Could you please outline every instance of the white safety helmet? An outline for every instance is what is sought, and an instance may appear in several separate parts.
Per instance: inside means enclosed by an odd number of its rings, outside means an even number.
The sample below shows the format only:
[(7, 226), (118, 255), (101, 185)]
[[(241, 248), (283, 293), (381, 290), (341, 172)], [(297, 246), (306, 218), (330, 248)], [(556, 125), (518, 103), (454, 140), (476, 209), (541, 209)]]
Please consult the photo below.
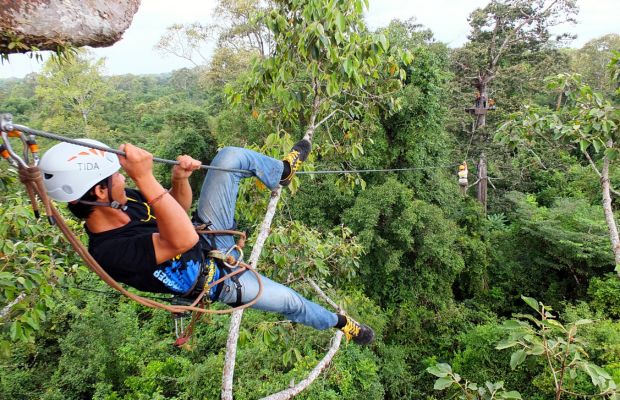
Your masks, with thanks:
[[(69, 202), (80, 199), (86, 192), (99, 182), (117, 172), (121, 167), (116, 154), (100, 150), (63, 142), (54, 146), (46, 152), (41, 159), (39, 167), (43, 175), (43, 181), (48, 195), (56, 201)], [(82, 142), (109, 148), (110, 147), (98, 141), (90, 139), (78, 139)]]

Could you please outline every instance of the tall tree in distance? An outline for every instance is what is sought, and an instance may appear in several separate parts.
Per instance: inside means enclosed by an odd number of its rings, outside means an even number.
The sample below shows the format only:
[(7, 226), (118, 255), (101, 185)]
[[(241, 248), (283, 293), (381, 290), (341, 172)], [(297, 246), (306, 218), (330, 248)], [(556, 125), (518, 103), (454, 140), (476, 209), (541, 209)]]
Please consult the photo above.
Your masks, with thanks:
[(38, 79), (36, 94), (41, 106), (43, 123), (45, 129), (67, 134), (71, 133), (81, 135), (92, 136), (106, 126), (100, 115), (103, 109), (104, 102), (110, 93), (110, 87), (102, 76), (105, 60), (101, 59), (95, 61), (91, 60), (87, 51), (79, 49), (77, 52), (68, 54), (63, 58), (50, 58), (45, 64), (42, 72)]
[[(254, 56), (264, 57), (272, 51), (273, 39), (269, 31), (262, 22), (253, 17), (259, 12), (272, 9), (273, 5), (271, 1), (251, 0), (219, 0), (214, 11), (211, 23), (175, 24), (169, 27), (156, 46), (162, 53), (179, 57), (188, 60), (195, 66), (206, 69), (204, 77), (207, 84), (214, 84), (220, 87), (238, 75), (242, 71), (246, 70)], [(209, 55), (208, 45), (215, 42), (213, 53)]]
[[(498, 77), (506, 67), (527, 60), (533, 61), (542, 55), (552, 42), (550, 28), (568, 22), (575, 22), (574, 18), (578, 10), (575, 0), (491, 0), (489, 4), (472, 12), (469, 18), (471, 29), (468, 43), (454, 53), (453, 62), (456, 74), (464, 87), (471, 86), (475, 94), (475, 105), (471, 110), (474, 117), (471, 129), (471, 137), (477, 136), (481, 146), (488, 141), (487, 131), (483, 128), (486, 124), (486, 112), (492, 105), (490, 94), (492, 81)], [(486, 155), (482, 149), (478, 166), (477, 197), (486, 209), (488, 176)], [(567, 34), (560, 34), (555, 39), (556, 43), (571, 36)]]
[[(489, 99), (490, 84), (501, 71), (503, 66), (513, 64), (523, 59), (537, 56), (553, 40), (549, 29), (565, 22), (575, 22), (574, 17), (578, 11), (575, 0), (492, 0), (486, 7), (475, 10), (469, 17), (471, 29), (468, 43), (455, 54), (455, 66), (459, 76), (469, 82), (482, 98)], [(475, 129), (486, 125), (486, 114), (476, 115)], [(555, 38), (556, 42), (569, 37), (566, 33)]]
[(616, 88), (617, 82), (613, 81), (612, 77), (608, 72), (607, 67), (612, 58), (612, 51), (620, 51), (620, 35), (616, 34), (608, 34), (588, 41), (582, 48), (571, 52), (571, 70), (582, 75), (584, 83), (592, 87), (593, 90), (597, 91), (606, 96), (612, 95)]

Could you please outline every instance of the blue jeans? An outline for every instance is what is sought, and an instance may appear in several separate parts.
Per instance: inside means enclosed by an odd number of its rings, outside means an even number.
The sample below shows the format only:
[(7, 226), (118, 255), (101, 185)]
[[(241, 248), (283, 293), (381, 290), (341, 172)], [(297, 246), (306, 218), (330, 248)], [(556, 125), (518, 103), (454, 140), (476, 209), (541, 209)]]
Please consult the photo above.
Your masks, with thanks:
[[(231, 169), (240, 169), (252, 171), (252, 173), (228, 172), (208, 169), (201, 191), (197, 209), (198, 216), (204, 222), (211, 221), (213, 230), (229, 229), (233, 226), (239, 183), (242, 178), (255, 176), (273, 191), (278, 186), (283, 170), (283, 162), (245, 148), (225, 147), (218, 152), (210, 165)], [(261, 310), (279, 313), (289, 320), (323, 330), (335, 326), (337, 322), (337, 315), (321, 306), (306, 299), (294, 290), (260, 275), (264, 286), (262, 297), (251, 307)], [(238, 277), (242, 287), (242, 302), (252, 301), (258, 292), (258, 283), (254, 274), (247, 272)], [(218, 301), (233, 305), (237, 300), (236, 286), (230, 278), (224, 282)], [(235, 244), (234, 237), (227, 235), (215, 235), (215, 246), (221, 251), (225, 252)]]

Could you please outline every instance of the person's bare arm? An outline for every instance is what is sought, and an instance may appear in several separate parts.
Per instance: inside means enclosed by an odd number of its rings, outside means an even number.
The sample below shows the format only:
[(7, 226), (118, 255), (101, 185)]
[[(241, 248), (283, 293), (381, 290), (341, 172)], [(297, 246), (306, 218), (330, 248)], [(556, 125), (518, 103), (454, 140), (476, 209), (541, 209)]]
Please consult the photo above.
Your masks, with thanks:
[(121, 145), (120, 150), (126, 153), (125, 157), (119, 156), (120, 163), (129, 176), (135, 183), (149, 204), (156, 217), (159, 233), (152, 234), (157, 264), (161, 263), (192, 248), (198, 242), (198, 236), (186, 211), (162, 186), (152, 174), (153, 156), (148, 152), (130, 144)]
[(182, 155), (177, 158), (179, 164), (174, 166), (172, 172), (172, 186), (170, 193), (175, 200), (188, 212), (191, 207), (193, 194), (192, 195), (192, 190), (188, 180), (192, 173), (194, 171), (200, 168), (201, 163), (187, 155)]

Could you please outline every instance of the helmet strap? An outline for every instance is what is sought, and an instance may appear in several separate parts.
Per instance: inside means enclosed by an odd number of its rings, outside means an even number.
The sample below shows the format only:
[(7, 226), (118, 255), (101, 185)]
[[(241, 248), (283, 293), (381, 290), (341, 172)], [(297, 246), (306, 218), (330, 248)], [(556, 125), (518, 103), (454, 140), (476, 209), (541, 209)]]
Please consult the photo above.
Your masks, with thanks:
[(110, 207), (114, 209), (119, 209), (123, 211), (127, 209), (127, 204), (122, 204), (115, 200), (112, 200), (112, 174), (107, 179), (108, 198), (112, 201), (108, 202), (100, 202), (92, 201), (78, 200), (78, 202), (83, 204), (97, 206), (101, 206)]

